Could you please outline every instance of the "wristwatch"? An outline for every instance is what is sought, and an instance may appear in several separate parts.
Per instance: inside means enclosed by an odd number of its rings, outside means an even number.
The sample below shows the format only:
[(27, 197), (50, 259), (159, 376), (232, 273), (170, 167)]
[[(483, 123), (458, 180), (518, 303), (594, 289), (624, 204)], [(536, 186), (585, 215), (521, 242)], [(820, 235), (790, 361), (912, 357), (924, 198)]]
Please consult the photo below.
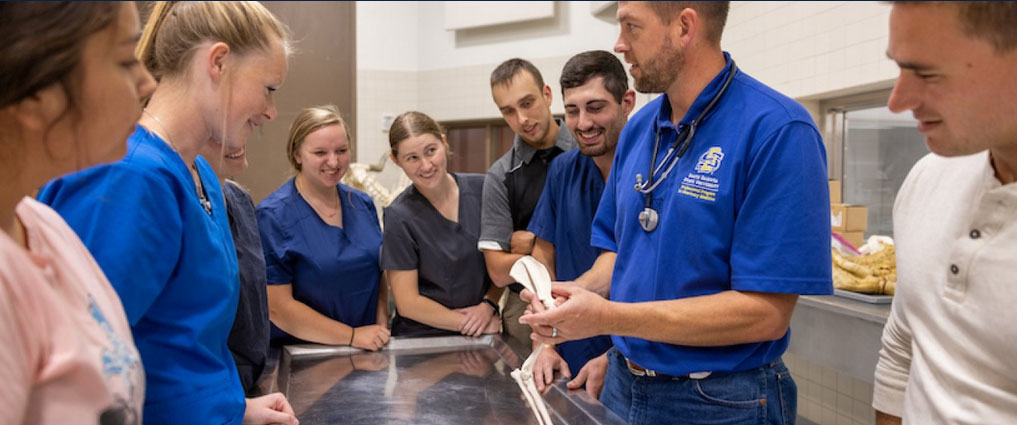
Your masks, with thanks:
[(489, 299), (483, 297), (482, 302), (483, 302), (490, 306), (493, 310), (493, 314), (495, 315), (499, 315), (500, 317), (500, 309), (497, 303), (496, 303)]

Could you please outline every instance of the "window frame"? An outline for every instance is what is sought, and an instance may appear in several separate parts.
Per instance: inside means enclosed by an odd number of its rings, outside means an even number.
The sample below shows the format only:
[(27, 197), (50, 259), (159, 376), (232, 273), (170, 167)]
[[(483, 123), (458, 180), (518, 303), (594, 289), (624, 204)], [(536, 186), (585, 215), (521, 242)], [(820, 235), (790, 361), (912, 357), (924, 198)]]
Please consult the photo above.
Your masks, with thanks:
[(820, 101), (820, 109), (823, 120), (822, 133), (827, 150), (828, 168), (828, 179), (843, 180), (845, 139), (847, 138), (845, 123), (846, 114), (853, 111), (887, 106), (892, 87), (872, 91), (826, 99)]

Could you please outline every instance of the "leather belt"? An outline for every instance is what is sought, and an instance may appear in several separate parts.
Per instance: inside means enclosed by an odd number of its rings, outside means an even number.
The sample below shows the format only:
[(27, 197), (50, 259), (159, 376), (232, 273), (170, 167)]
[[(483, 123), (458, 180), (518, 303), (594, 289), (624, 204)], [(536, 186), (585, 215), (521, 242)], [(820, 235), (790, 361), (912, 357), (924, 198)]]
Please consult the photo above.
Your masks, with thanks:
[(623, 356), (625, 360), (629, 372), (635, 376), (659, 377), (676, 378), (685, 378), (697, 380), (706, 378), (712, 374), (712, 372), (696, 372), (681, 376), (674, 376), (661, 373), (648, 369), (642, 367)]

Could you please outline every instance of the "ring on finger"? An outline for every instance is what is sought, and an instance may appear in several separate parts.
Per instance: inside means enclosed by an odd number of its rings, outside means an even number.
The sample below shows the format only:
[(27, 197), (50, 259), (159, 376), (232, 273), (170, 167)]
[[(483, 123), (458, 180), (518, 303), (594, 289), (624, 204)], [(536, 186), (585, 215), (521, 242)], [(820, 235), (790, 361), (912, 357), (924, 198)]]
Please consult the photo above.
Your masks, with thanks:
[(558, 331), (556, 328), (552, 328), (551, 338), (557, 338), (559, 335)]

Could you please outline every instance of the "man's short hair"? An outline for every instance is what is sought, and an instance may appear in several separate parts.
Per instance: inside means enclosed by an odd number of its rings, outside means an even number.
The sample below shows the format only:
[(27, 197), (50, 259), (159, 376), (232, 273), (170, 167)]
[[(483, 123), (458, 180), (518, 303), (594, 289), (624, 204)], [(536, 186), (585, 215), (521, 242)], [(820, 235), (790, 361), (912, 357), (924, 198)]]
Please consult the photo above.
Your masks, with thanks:
[(971, 37), (981, 39), (991, 44), (997, 53), (1007, 53), (1017, 47), (1017, 3), (1009, 1), (973, 1), (969, 2), (950, 2), (956, 7), (962, 30)]
[(538, 86), (538, 89), (543, 89), (545, 84), (541, 74), (537, 68), (530, 62), (526, 60), (518, 58), (513, 58), (503, 62), (492, 72), (490, 81), (491, 87), (498, 85), (508, 86), (514, 77), (524, 70), (530, 74)]
[(617, 57), (611, 53), (601, 50), (593, 50), (578, 54), (569, 59), (563, 68), (560, 80), (563, 96), (565, 90), (582, 86), (595, 77), (602, 77), (605, 88), (620, 104), (625, 93), (628, 89), (628, 79), (624, 67)]
[(668, 24), (686, 8), (692, 8), (704, 20), (705, 28), (705, 40), (719, 46), (729, 10), (729, 2), (725, 1), (647, 1), (646, 5), (653, 11), (664, 24)]

